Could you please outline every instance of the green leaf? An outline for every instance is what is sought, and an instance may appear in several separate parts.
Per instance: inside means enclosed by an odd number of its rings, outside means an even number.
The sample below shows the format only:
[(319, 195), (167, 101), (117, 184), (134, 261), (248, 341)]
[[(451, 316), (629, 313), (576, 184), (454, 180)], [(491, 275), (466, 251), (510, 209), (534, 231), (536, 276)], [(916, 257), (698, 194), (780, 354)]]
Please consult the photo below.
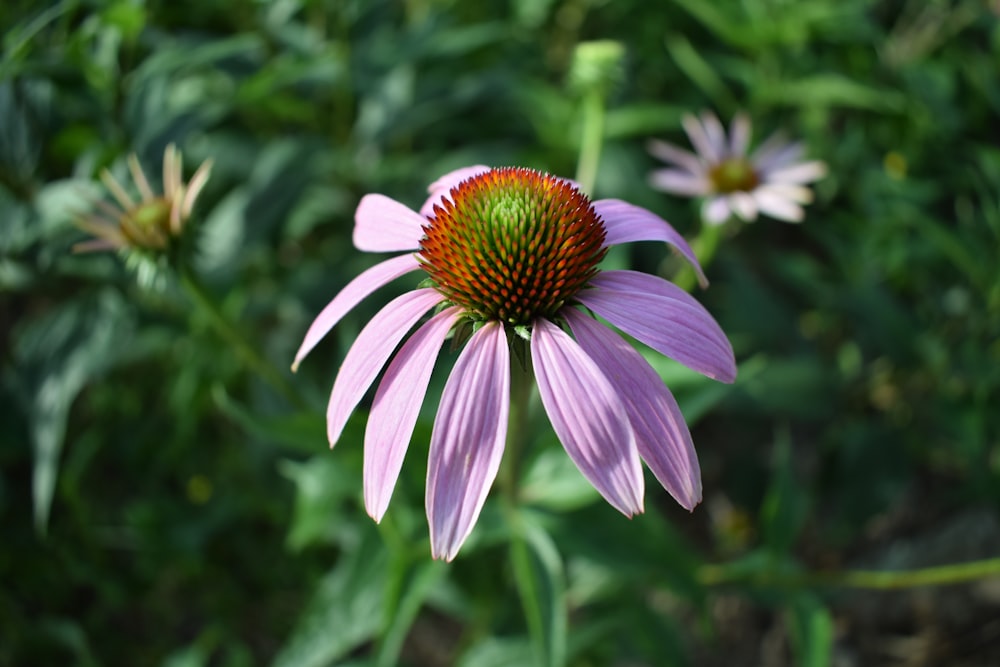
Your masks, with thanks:
[(327, 449), (327, 439), (323, 415), (319, 412), (307, 411), (288, 414), (264, 415), (248, 408), (230, 396), (223, 386), (213, 386), (212, 396), (219, 410), (251, 435), (265, 442), (277, 444), (295, 451), (313, 454)]
[(566, 661), (567, 623), (566, 580), (563, 564), (554, 541), (544, 528), (536, 515), (529, 511), (513, 509), (508, 513), (511, 530), (511, 561), (514, 575), (534, 649), (537, 664), (549, 667), (560, 667)]
[(354, 525), (344, 521), (344, 502), (354, 496), (357, 490), (357, 479), (350, 469), (328, 454), (321, 454), (305, 462), (281, 461), (278, 468), (284, 476), (293, 482), (296, 488), (295, 508), (287, 539), (288, 546), (295, 552), (315, 543), (344, 542), (344, 527)]
[(375, 663), (377, 667), (392, 667), (398, 664), (399, 655), (408, 632), (429, 595), (439, 583), (447, 571), (447, 567), (442, 561), (433, 561), (421, 560), (405, 573), (405, 582), (400, 595), (388, 600), (385, 607), (388, 620), (388, 626), (382, 636), (382, 640)]
[(351, 548), (345, 549), (338, 564), (319, 582), (318, 589), (298, 623), (292, 636), (279, 652), (273, 663), (274, 667), (325, 667), (376, 636), (382, 623), (383, 583), (386, 571), (387, 555), (374, 528), (369, 527), (362, 531), (361, 540)]
[[(706, 61), (684, 36), (675, 33), (666, 39), (666, 47), (677, 66), (684, 72), (693, 83), (704, 91), (715, 103), (717, 107), (730, 108), (735, 106), (734, 99), (726, 85), (716, 72), (716, 68)], [(710, 3), (699, 3), (708, 7)]]
[(525, 638), (505, 638), (501, 639), (492, 637), (475, 645), (460, 658), (455, 667), (524, 667), (531, 664), (534, 658), (531, 643)]
[(906, 108), (906, 98), (897, 91), (875, 88), (845, 77), (837, 73), (823, 73), (793, 81), (782, 81), (769, 84), (765, 82), (755, 92), (763, 103), (779, 103), (792, 106), (809, 107), (828, 107), (833, 106), (878, 111), (901, 112)]
[(804, 594), (796, 597), (787, 610), (786, 622), (788, 623), (792, 647), (797, 658), (796, 663), (802, 667), (828, 667), (831, 663), (831, 657), (833, 642), (833, 620), (828, 610), (815, 596)]
[(594, 487), (585, 479), (576, 466), (561, 447), (548, 447), (540, 452), (534, 459), (523, 480), (521, 488), (521, 498), (524, 502), (541, 507), (561, 511), (567, 511), (581, 508), (598, 500), (600, 496)]
[(63, 445), (70, 408), (77, 395), (94, 376), (106, 370), (130, 348), (127, 342), (132, 336), (131, 315), (119, 294), (109, 289), (93, 297), (71, 302), (32, 321), (15, 334), (16, 340), (14, 352), (16, 371), (27, 405), (34, 451), (33, 486), (34, 515), (36, 530), (45, 532), (58, 476), (59, 456)]
[(762, 504), (760, 520), (764, 544), (771, 554), (776, 556), (786, 554), (791, 550), (808, 513), (809, 500), (807, 495), (796, 479), (792, 460), (790, 438), (786, 429), (782, 429), (779, 433), (775, 444), (772, 481)]

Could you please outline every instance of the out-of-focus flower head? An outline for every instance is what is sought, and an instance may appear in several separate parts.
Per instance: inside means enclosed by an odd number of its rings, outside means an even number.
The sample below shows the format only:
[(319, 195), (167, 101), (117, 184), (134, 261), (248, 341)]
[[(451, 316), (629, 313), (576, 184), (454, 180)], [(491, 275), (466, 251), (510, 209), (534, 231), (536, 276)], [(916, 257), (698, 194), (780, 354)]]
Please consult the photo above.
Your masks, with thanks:
[(164, 151), (162, 180), (163, 188), (162, 195), (154, 192), (135, 154), (128, 155), (128, 164), (138, 199), (105, 168), (100, 177), (115, 200), (114, 204), (102, 200), (96, 203), (101, 212), (78, 219), (77, 224), (96, 238), (76, 244), (74, 251), (87, 252), (111, 250), (132, 250), (155, 253), (167, 251), (180, 239), (198, 196), (208, 179), (211, 168), (211, 160), (205, 161), (196, 171), (189, 183), (182, 181), (182, 156), (173, 143)]
[(712, 378), (731, 383), (737, 372), (730, 342), (710, 314), (684, 290), (657, 276), (626, 270), (599, 270), (608, 247), (643, 239), (670, 243), (702, 273), (690, 247), (667, 222), (646, 210), (619, 200), (589, 200), (572, 182), (529, 169), (474, 167), (453, 171), (430, 186), (431, 195), (419, 213), (381, 194), (363, 197), (355, 215), (354, 244), (360, 251), (404, 253), (374, 266), (348, 283), (315, 319), (294, 359), (293, 369), (354, 305), (392, 280), (417, 271), (425, 276), (421, 285), (390, 302), (363, 328), (345, 358), (333, 386), (327, 413), (328, 438), (336, 444), (350, 415), (388, 362), (372, 404), (365, 436), (364, 493), (367, 512), (379, 521), (387, 509), (440, 349), (448, 336), (463, 347), (444, 388), (432, 431), (427, 476), (426, 505), (433, 557), (452, 559), (472, 530), (498, 470), (507, 437), (512, 361), (533, 371), (546, 414), (570, 458), (610, 504), (629, 517), (643, 510), (642, 459), (680, 504), (691, 510), (701, 499), (700, 471), (689, 433), (676, 402), (657, 373), (629, 343), (595, 319), (594, 313), (656, 350)]
[(706, 111), (698, 118), (689, 114), (683, 117), (683, 126), (696, 153), (660, 140), (651, 140), (647, 146), (651, 154), (673, 166), (651, 172), (650, 183), (654, 188), (677, 195), (705, 198), (702, 215), (707, 223), (715, 225), (725, 222), (732, 214), (745, 221), (754, 221), (760, 213), (789, 222), (801, 222), (804, 218), (804, 206), (812, 201), (813, 193), (806, 185), (826, 175), (826, 166), (821, 160), (801, 161), (805, 149), (801, 143), (787, 141), (778, 134), (774, 134), (748, 155), (751, 136), (751, 121), (745, 113), (738, 113), (732, 121), (728, 137), (722, 124), (715, 114)]

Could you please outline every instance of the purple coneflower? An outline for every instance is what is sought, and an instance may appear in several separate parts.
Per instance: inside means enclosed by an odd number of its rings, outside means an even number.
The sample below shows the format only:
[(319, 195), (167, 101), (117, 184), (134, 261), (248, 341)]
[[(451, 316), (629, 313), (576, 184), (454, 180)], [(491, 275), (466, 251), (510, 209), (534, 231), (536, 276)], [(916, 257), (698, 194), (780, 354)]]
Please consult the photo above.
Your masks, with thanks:
[(751, 122), (746, 114), (738, 113), (732, 121), (728, 138), (720, 120), (711, 112), (703, 112), (700, 119), (690, 114), (683, 116), (683, 126), (697, 154), (663, 141), (651, 140), (648, 146), (650, 153), (675, 167), (655, 170), (649, 175), (652, 187), (674, 194), (706, 198), (703, 210), (704, 221), (715, 225), (723, 223), (733, 214), (746, 221), (755, 221), (759, 212), (787, 222), (801, 222), (805, 216), (802, 206), (813, 200), (812, 190), (804, 186), (825, 176), (827, 166), (821, 161), (802, 162), (803, 146), (799, 143), (789, 143), (775, 133), (748, 156), (751, 133)]
[[(598, 265), (609, 246), (632, 241), (661, 241), (672, 245), (697, 267), (691, 248), (671, 226), (651, 212), (616, 199), (590, 201), (572, 182), (528, 169), (472, 167), (447, 174), (430, 187), (431, 196), (418, 213), (385, 196), (374, 194), (362, 198), (355, 215), (354, 244), (362, 251), (407, 253), (373, 266), (349, 283), (314, 320), (295, 358), (293, 369), (348, 311), (376, 289), (409, 272), (423, 271), (426, 285), (397, 297), (371, 319), (349, 350), (334, 383), (327, 414), (330, 445), (336, 444), (349, 417), (385, 365), (389, 364), (376, 391), (365, 434), (364, 495), (367, 512), (378, 522), (386, 511), (441, 346), (452, 331), (472, 331), (446, 383), (433, 426), (427, 475), (426, 502), (433, 557), (451, 560), (473, 528), (498, 470), (508, 429), (512, 345), (528, 345), (525, 362), (534, 373), (544, 408), (557, 436), (580, 471), (610, 504), (629, 517), (644, 510), (641, 458), (681, 505), (691, 510), (701, 499), (700, 472), (690, 435), (676, 402), (658, 375), (632, 346), (592, 317), (592, 312), (653, 348), (710, 377), (730, 383), (737, 374), (731, 345), (711, 315), (686, 292), (661, 278), (628, 270), (600, 271)], [(411, 329), (430, 311), (434, 313), (395, 351)]]
[(80, 227), (97, 238), (77, 244), (74, 249), (79, 252), (128, 249), (160, 251), (165, 249), (182, 234), (184, 226), (191, 214), (195, 201), (208, 179), (212, 161), (203, 162), (187, 185), (182, 181), (182, 156), (174, 145), (170, 143), (163, 154), (163, 194), (154, 193), (135, 155), (131, 154), (128, 159), (128, 167), (140, 197), (137, 201), (107, 169), (102, 172), (101, 178), (117, 202), (118, 207), (103, 201), (97, 202), (104, 215), (91, 215), (76, 221)]

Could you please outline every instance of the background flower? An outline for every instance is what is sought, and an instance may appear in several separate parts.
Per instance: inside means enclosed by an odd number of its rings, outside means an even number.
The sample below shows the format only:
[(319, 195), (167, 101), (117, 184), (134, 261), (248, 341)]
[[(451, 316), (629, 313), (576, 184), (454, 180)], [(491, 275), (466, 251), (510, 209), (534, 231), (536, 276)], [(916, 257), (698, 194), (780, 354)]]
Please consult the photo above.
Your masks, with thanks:
[(126, 248), (157, 251), (164, 250), (183, 233), (185, 224), (191, 215), (196, 199), (209, 178), (212, 164), (210, 159), (200, 165), (189, 183), (184, 183), (182, 172), (182, 156), (174, 144), (169, 144), (164, 151), (162, 175), (163, 192), (159, 194), (154, 192), (135, 154), (130, 154), (127, 161), (134, 185), (139, 195), (138, 201), (107, 169), (102, 171), (101, 178), (116, 201), (117, 206), (103, 201), (96, 202), (102, 213), (87, 216), (77, 221), (79, 226), (97, 238), (77, 244), (74, 249), (79, 252), (109, 250)]
[(684, 196), (705, 197), (703, 216), (709, 224), (722, 224), (733, 214), (746, 221), (754, 221), (760, 212), (790, 222), (801, 222), (804, 217), (803, 205), (811, 203), (813, 196), (806, 184), (822, 178), (827, 170), (822, 161), (801, 161), (804, 150), (800, 143), (788, 143), (777, 134), (773, 135), (748, 155), (751, 136), (751, 121), (745, 113), (738, 113), (733, 119), (728, 137), (719, 119), (712, 112), (704, 111), (699, 119), (687, 113), (683, 119), (683, 125), (696, 154), (667, 142), (652, 139), (648, 145), (650, 154), (674, 166), (652, 171), (649, 178), (652, 186), (663, 191)]

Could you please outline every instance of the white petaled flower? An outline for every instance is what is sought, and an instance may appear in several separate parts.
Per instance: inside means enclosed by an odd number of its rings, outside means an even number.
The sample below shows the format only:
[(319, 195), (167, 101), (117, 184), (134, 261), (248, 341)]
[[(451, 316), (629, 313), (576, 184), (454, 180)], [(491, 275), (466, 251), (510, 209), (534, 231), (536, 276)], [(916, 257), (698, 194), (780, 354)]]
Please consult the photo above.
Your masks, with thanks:
[(813, 192), (806, 185), (823, 177), (827, 170), (825, 163), (819, 160), (803, 161), (804, 147), (800, 142), (789, 142), (778, 134), (772, 135), (752, 152), (748, 153), (751, 139), (751, 121), (745, 113), (738, 113), (732, 120), (728, 135), (716, 114), (706, 111), (698, 118), (690, 114), (685, 115), (682, 122), (695, 153), (661, 140), (651, 140), (647, 146), (651, 154), (673, 166), (651, 172), (649, 182), (654, 188), (677, 195), (705, 198), (702, 214), (705, 221), (714, 225), (722, 224), (733, 215), (747, 222), (754, 221), (760, 213), (789, 222), (801, 222), (804, 218), (803, 206), (813, 201)]

